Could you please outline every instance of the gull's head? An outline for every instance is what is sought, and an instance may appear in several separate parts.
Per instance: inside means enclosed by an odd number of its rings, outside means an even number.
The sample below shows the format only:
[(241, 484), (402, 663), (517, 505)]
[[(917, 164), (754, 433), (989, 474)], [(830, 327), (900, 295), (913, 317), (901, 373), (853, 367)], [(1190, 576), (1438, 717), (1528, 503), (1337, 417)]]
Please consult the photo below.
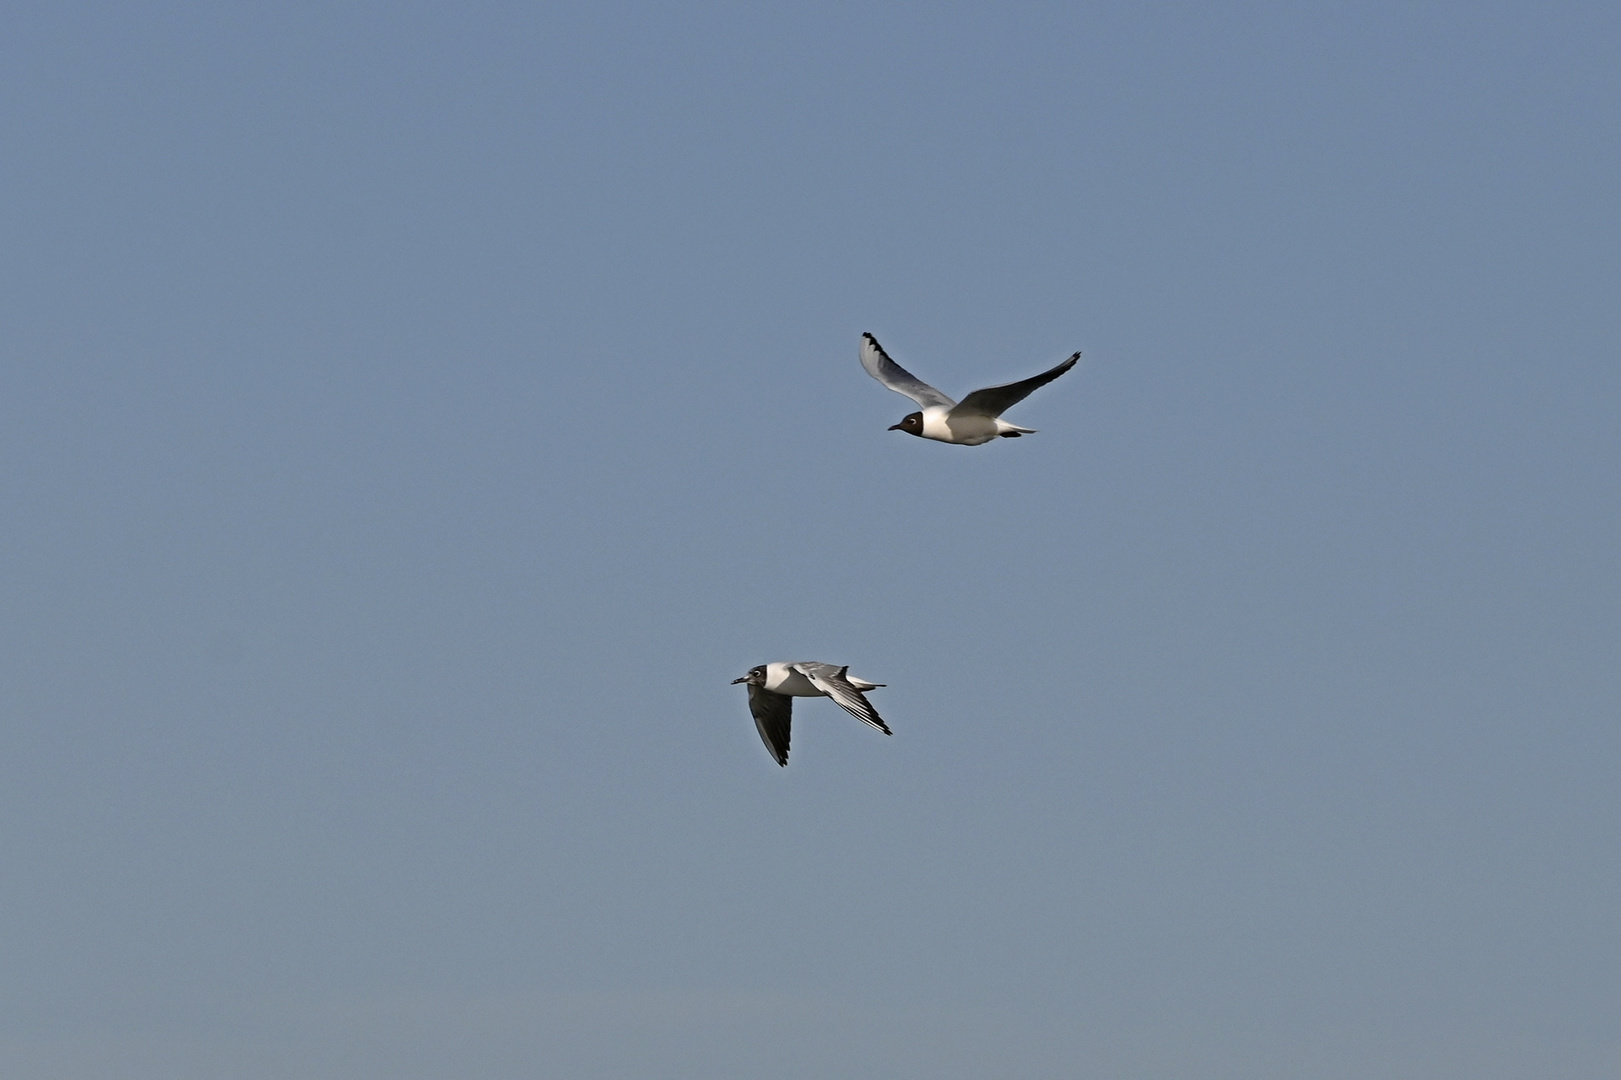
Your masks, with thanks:
[(753, 667), (745, 676), (732, 680), (732, 685), (743, 683), (753, 686), (763, 686), (766, 681), (766, 669), (764, 665)]
[(913, 412), (905, 417), (899, 424), (891, 426), (888, 430), (900, 430), (921, 437), (923, 432), (923, 414), (919, 412)]

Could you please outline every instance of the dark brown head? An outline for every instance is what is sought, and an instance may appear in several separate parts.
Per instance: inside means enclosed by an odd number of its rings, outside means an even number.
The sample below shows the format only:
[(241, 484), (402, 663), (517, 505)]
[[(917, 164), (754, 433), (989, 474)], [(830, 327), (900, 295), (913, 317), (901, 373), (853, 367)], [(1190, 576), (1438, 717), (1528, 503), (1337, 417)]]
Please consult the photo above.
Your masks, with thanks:
[(890, 430), (900, 430), (921, 437), (923, 433), (923, 413), (915, 412), (906, 416), (899, 424), (891, 426)]
[(767, 675), (765, 666), (761, 665), (753, 668), (744, 676), (732, 681), (732, 686), (742, 682), (752, 686), (765, 686)]

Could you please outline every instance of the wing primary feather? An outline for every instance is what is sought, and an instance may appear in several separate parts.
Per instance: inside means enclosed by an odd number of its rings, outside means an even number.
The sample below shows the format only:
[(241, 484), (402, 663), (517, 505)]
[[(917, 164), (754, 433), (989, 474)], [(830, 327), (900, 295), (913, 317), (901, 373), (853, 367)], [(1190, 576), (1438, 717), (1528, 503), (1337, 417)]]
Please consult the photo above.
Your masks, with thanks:
[(818, 663), (801, 663), (794, 666), (836, 703), (854, 716), (888, 735), (893, 733), (861, 692), (850, 683), (847, 676), (848, 666), (836, 669), (833, 665)]
[(791, 731), (792, 697), (775, 693), (751, 684), (748, 688), (750, 710), (765, 747), (779, 766), (786, 766), (790, 745)]

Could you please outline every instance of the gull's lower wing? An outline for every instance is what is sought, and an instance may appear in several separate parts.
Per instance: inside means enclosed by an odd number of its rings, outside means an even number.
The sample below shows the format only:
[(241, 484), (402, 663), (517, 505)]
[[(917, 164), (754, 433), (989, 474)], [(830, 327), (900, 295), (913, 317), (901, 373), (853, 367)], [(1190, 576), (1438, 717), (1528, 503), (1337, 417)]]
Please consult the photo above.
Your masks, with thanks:
[(812, 684), (832, 698), (834, 702), (859, 719), (887, 734), (891, 734), (890, 730), (861, 692), (848, 681), (847, 668), (814, 662), (802, 662), (792, 665), (810, 680)]
[(1082, 354), (1077, 352), (1063, 362), (1051, 369), (1038, 375), (1018, 382), (977, 390), (969, 394), (952, 411), (958, 415), (979, 415), (994, 418), (1000, 416), (1003, 411), (1022, 400), (1036, 389), (1054, 380), (1075, 366)]
[(750, 710), (761, 738), (771, 756), (781, 766), (785, 766), (789, 752), (792, 705), (792, 697), (777, 694), (755, 685), (749, 685), (748, 690)]
[(922, 408), (938, 406), (950, 409), (956, 402), (920, 380), (901, 367), (890, 358), (870, 333), (863, 333), (860, 354), (861, 363), (869, 374), (889, 389), (912, 399)]

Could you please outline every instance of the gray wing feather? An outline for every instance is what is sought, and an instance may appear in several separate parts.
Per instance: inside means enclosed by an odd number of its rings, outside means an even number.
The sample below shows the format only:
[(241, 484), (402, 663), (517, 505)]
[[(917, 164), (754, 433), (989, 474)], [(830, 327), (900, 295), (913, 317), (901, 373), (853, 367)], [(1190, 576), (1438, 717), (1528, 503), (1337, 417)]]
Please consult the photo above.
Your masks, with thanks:
[(789, 754), (792, 701), (790, 696), (778, 694), (750, 684), (748, 690), (750, 710), (761, 738), (771, 756), (781, 766), (785, 766)]
[(869, 374), (889, 389), (912, 399), (922, 408), (939, 406), (949, 409), (955, 406), (956, 402), (914, 376), (892, 360), (870, 333), (863, 333), (860, 354), (861, 363)]
[(816, 662), (801, 662), (793, 665), (819, 689), (823, 691), (837, 704), (864, 722), (888, 734), (893, 734), (862, 693), (847, 680), (847, 668)]
[(978, 415), (994, 418), (1026, 397), (1036, 389), (1054, 380), (1069, 370), (1077, 363), (1082, 353), (1077, 352), (1060, 364), (1041, 374), (1018, 382), (977, 390), (969, 394), (952, 411), (954, 415)]

